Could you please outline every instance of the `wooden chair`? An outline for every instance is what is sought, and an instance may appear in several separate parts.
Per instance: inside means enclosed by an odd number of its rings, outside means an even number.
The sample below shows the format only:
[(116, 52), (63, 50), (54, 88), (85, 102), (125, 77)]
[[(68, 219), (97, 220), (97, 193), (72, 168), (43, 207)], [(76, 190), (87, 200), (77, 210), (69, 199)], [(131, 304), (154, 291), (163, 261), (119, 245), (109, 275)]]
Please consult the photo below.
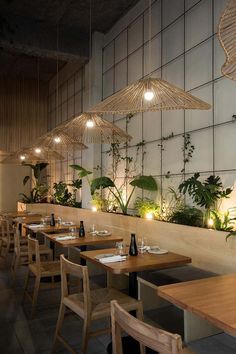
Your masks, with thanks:
[[(26, 243), (20, 242), (25, 240), (20, 237), (19, 229), (17, 228), (16, 228), (14, 234), (14, 247), (12, 263), (11, 268), (13, 276), (14, 280), (15, 279), (17, 268), (21, 265), (26, 265), (29, 263), (28, 258), (28, 242)], [(53, 260), (53, 253), (51, 249), (45, 244), (41, 244), (43, 245), (39, 245), (39, 250), (40, 256), (45, 256), (47, 260)]]
[[(23, 302), (26, 295), (32, 303), (31, 317), (34, 314), (37, 302), (38, 295), (40, 284), (41, 279), (51, 277), (52, 283), (44, 284), (47, 288), (51, 287), (55, 287), (54, 277), (60, 275), (60, 261), (48, 261), (42, 262), (40, 256), (40, 248), (38, 240), (32, 238), (28, 235), (28, 257), (29, 263), (28, 270), (26, 278), (24, 291)], [(28, 290), (29, 279), (32, 274), (35, 278), (35, 283), (32, 297)]]
[[(136, 311), (137, 317), (142, 320), (143, 314), (142, 302), (128, 296), (115, 289), (110, 288), (102, 288), (90, 291), (88, 270), (87, 266), (82, 266), (71, 262), (65, 259), (63, 255), (60, 256), (61, 264), (61, 302), (54, 340), (53, 351), (55, 351), (56, 343), (58, 339), (67, 349), (71, 353), (76, 353), (76, 352), (65, 339), (61, 334), (61, 330), (66, 308), (68, 308), (82, 318), (84, 322), (83, 326), (82, 341), (82, 353), (85, 354), (87, 349), (88, 341), (89, 337), (99, 335), (109, 332), (111, 327), (92, 332), (90, 327), (92, 321), (101, 319), (110, 318), (110, 301), (116, 299), (122, 307), (123, 307), (128, 311)], [(68, 281), (68, 276), (72, 276), (82, 280), (83, 288), (82, 292), (78, 292), (74, 294), (69, 294)]]
[(141, 354), (145, 354), (145, 346), (161, 354), (194, 354), (187, 348), (183, 348), (182, 343), (181, 336), (177, 334), (173, 334), (152, 326), (148, 324), (143, 322), (127, 313), (116, 301), (111, 301), (111, 313), (112, 335), (112, 354), (123, 354), (121, 332), (123, 331), (140, 343), (140, 350)]
[(1, 241), (0, 252), (0, 256), (6, 258), (9, 252), (13, 249), (14, 245), (14, 232), (12, 228), (11, 229), (9, 220), (5, 219), (2, 219), (1, 222)]

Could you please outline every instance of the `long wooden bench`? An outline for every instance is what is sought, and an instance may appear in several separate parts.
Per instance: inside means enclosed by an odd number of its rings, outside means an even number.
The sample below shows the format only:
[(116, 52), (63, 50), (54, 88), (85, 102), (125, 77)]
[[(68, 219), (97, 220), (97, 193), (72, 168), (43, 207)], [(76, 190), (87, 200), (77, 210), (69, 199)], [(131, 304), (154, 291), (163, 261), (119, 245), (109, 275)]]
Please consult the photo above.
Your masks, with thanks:
[(148, 271), (139, 273), (138, 278), (138, 286), (139, 298), (143, 300), (145, 310), (149, 310), (155, 308), (167, 306), (169, 304), (165, 301), (157, 296), (157, 290), (159, 286), (167, 285), (172, 284), (194, 280), (203, 279), (218, 275), (215, 273), (211, 272), (195, 267), (191, 265), (186, 265), (184, 266), (176, 267), (158, 271)]

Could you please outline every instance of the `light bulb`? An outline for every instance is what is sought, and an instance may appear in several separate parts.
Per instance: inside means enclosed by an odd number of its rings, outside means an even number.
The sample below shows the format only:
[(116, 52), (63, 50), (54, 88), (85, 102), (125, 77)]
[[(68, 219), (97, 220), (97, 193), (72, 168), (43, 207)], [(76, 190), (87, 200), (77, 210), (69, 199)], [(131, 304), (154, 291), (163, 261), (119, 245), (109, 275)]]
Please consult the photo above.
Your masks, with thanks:
[(21, 155), (20, 158), (22, 161), (25, 160), (26, 156), (25, 158), (25, 155)]
[(60, 143), (61, 142), (61, 138), (59, 137), (55, 137), (54, 140), (55, 143)]
[(93, 120), (89, 119), (88, 121), (87, 119), (86, 125), (89, 129), (90, 128), (94, 127), (94, 123)]
[(39, 148), (35, 148), (35, 153), (39, 154), (40, 152), (41, 154), (41, 149)]
[(147, 90), (144, 94), (144, 96), (145, 100), (150, 101), (153, 99), (154, 95), (153, 91), (149, 90)]
[(97, 207), (96, 206), (92, 206), (91, 210), (94, 212), (97, 212)]
[(149, 220), (152, 220), (153, 218), (153, 213), (152, 212), (148, 212), (147, 214), (146, 212), (145, 218)]
[(209, 220), (208, 218), (208, 224), (209, 228), (212, 228), (214, 225), (214, 221), (211, 217)]

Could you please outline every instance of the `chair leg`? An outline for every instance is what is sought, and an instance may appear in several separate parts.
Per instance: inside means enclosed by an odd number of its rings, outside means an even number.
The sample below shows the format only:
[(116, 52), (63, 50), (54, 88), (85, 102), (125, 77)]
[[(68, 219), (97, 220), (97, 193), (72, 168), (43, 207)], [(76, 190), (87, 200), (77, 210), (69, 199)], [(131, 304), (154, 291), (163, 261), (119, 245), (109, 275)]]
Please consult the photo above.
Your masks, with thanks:
[(24, 302), (25, 297), (27, 290), (29, 282), (30, 274), (30, 270), (28, 269), (25, 281), (24, 290), (23, 294), (22, 303)]
[(60, 335), (61, 328), (64, 320), (65, 312), (66, 308), (64, 304), (62, 303), (61, 302), (58, 316), (57, 324), (56, 325), (56, 329), (54, 337), (52, 352), (56, 351), (55, 350), (58, 335)]
[[(139, 302), (137, 307), (136, 314), (137, 319), (141, 320), (142, 322), (143, 320), (143, 306), (142, 302)], [(146, 353), (146, 349), (144, 345), (140, 343), (140, 354), (144, 354)]]
[(88, 344), (89, 334), (90, 324), (90, 320), (86, 319), (85, 318), (83, 326), (82, 343), (82, 349), (81, 353), (84, 354), (86, 354)]
[(37, 302), (39, 288), (40, 286), (40, 278), (38, 275), (35, 280), (35, 283), (33, 295), (32, 308), (31, 313), (31, 317), (33, 317), (35, 310)]

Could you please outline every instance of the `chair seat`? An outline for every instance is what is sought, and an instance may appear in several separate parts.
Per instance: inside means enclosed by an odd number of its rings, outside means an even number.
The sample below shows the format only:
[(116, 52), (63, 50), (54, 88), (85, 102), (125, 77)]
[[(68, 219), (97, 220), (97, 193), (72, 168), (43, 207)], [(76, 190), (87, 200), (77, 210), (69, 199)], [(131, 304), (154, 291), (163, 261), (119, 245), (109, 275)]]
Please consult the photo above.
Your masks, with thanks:
[[(40, 267), (40, 276), (42, 277), (46, 277), (60, 275), (60, 261), (51, 261), (47, 262), (41, 262)], [(38, 274), (36, 264), (34, 263), (30, 264), (29, 263), (29, 267), (30, 271), (36, 275)]]
[[(137, 308), (137, 300), (128, 296), (117, 290), (112, 288), (104, 288), (91, 291), (92, 315), (92, 320), (94, 320), (110, 316), (110, 300), (117, 300), (119, 304), (123, 307), (128, 311), (133, 310)], [(83, 318), (84, 318), (84, 302), (82, 293), (72, 294), (67, 297), (64, 297), (63, 302), (66, 306)]]

